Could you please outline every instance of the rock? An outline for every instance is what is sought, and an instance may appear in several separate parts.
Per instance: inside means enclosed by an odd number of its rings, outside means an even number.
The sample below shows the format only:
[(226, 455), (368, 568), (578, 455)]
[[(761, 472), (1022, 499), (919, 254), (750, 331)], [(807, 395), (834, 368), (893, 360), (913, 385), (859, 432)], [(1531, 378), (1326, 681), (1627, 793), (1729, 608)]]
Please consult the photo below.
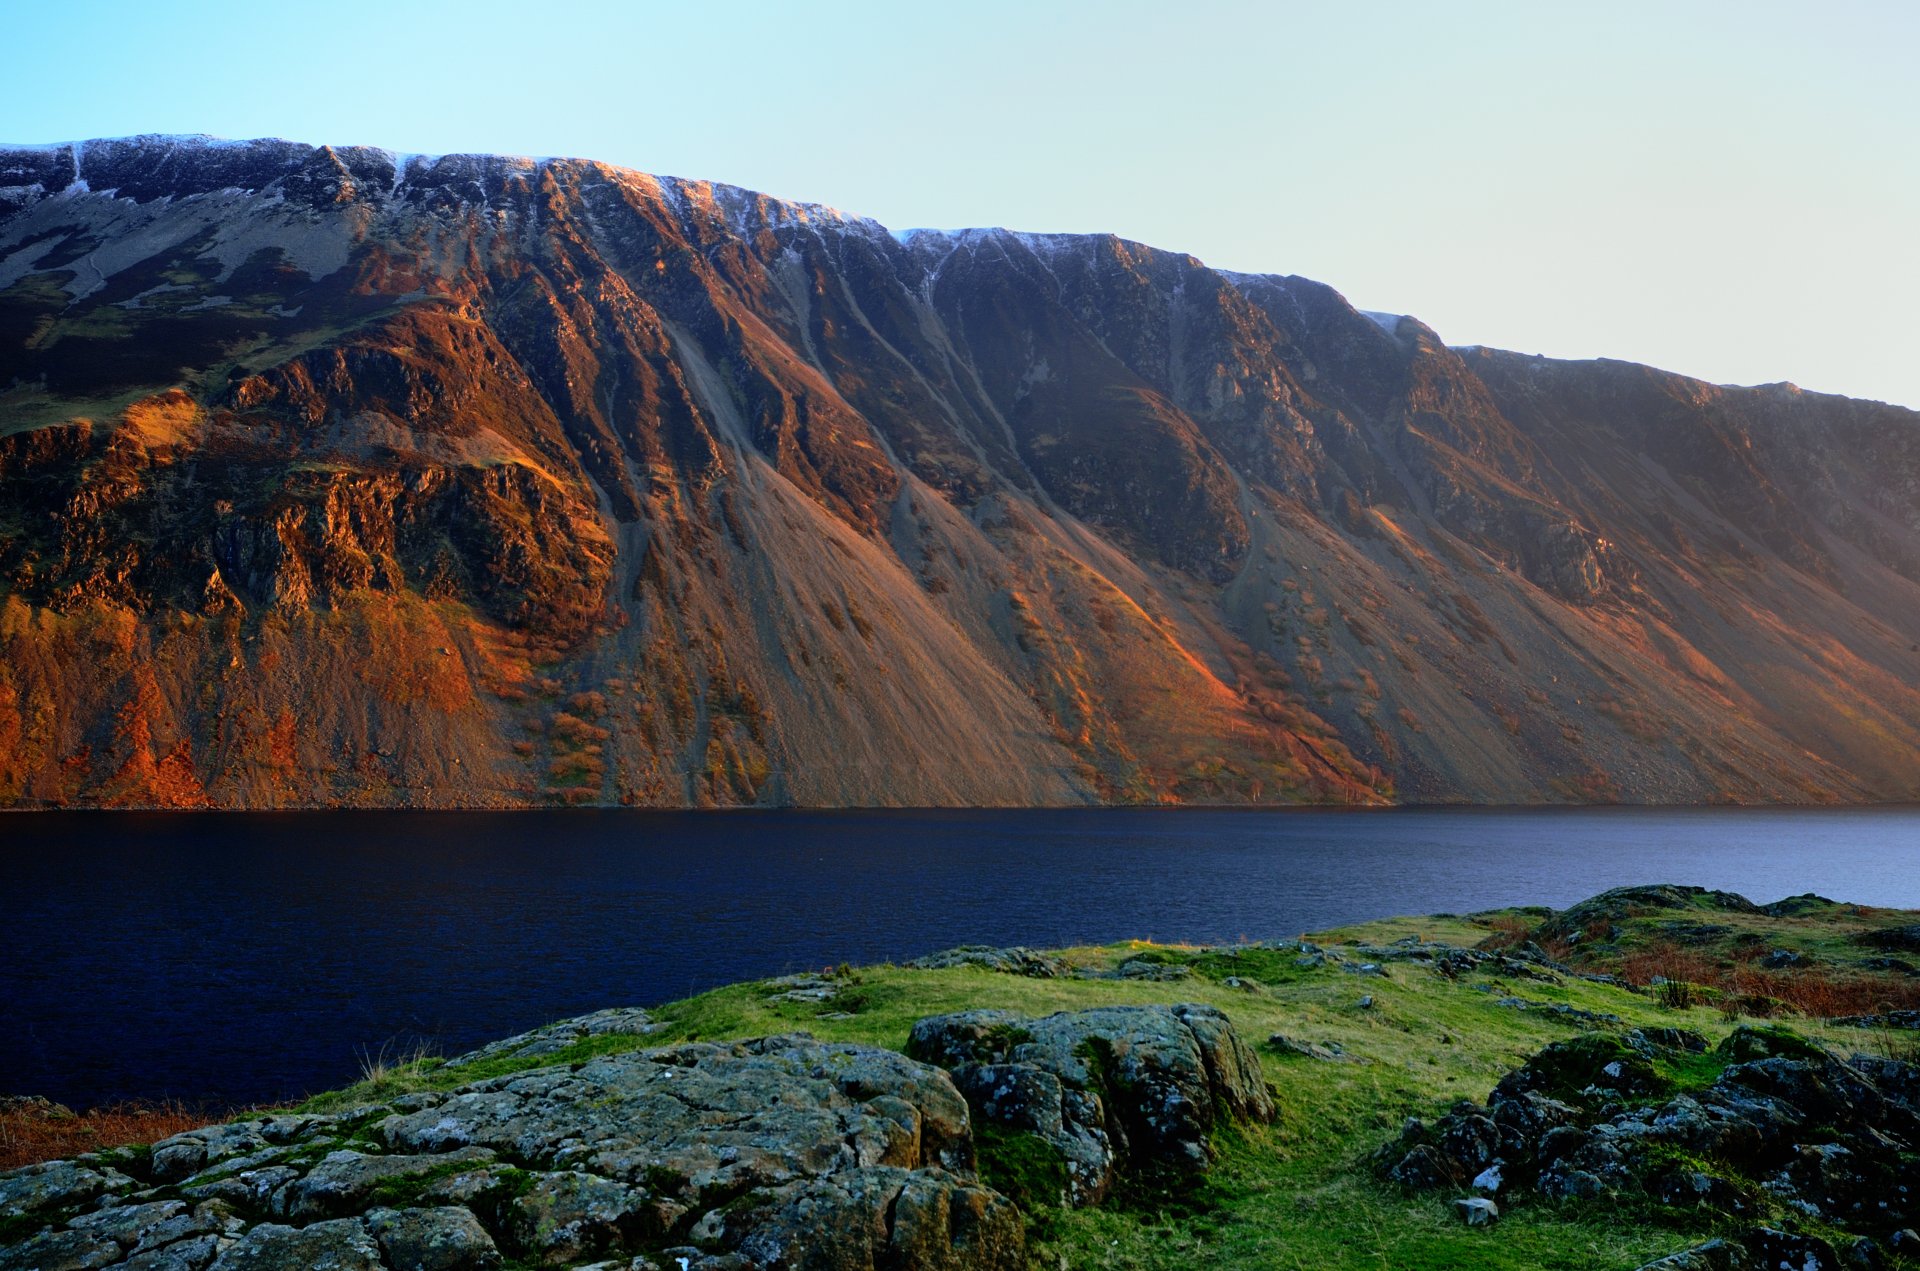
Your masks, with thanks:
[(119, 1271), (205, 1271), (224, 1248), (234, 1243), (232, 1237), (203, 1234), (137, 1253), (119, 1266)]
[(916, 1173), (886, 1168), (843, 1178), (819, 1179), (780, 1190), (758, 1204), (730, 1207), (707, 1232), (722, 1242), (736, 1245), (751, 1267), (816, 1267), (850, 1271), (876, 1271), (880, 1268), (926, 1268), (931, 1271), (1024, 1271), (1026, 1260), (1023, 1230), (1018, 1212), (998, 1194), (937, 1171)]
[(1131, 958), (1122, 962), (1113, 973), (1115, 978), (1130, 980), (1142, 980), (1156, 982), (1172, 982), (1190, 979), (1192, 975), (1191, 968), (1183, 964), (1161, 962), (1145, 958)]
[(1767, 969), (1780, 969), (1799, 968), (1812, 965), (1812, 959), (1797, 951), (1788, 949), (1776, 949), (1771, 951), (1761, 959), (1761, 965)]
[(336, 1125), (332, 1117), (264, 1116), (184, 1132), (153, 1144), (151, 1161), (154, 1179), (164, 1182), (180, 1181), (217, 1165), (228, 1171), (269, 1163), (283, 1154), (287, 1145), (330, 1130)]
[(1023, 947), (996, 948), (980, 945), (966, 945), (924, 956), (906, 963), (910, 968), (931, 970), (948, 969), (972, 965), (1004, 973), (1039, 978), (1062, 978), (1071, 974), (1073, 968), (1063, 959)]
[(110, 1266), (122, 1259), (122, 1248), (113, 1241), (93, 1233), (69, 1230), (40, 1233), (19, 1243), (0, 1249), (0, 1271), (82, 1271)]
[(1551, 1045), (1534, 1055), (1522, 1068), (1510, 1074), (1497, 1085), (1495, 1095), (1510, 1096), (1532, 1091), (1573, 1104), (1591, 1103), (1611, 1097), (1643, 1097), (1661, 1092), (1667, 1086), (1654, 1069), (1648, 1057), (1615, 1036), (1591, 1033)]
[[(618, 1268), (663, 1267), (659, 1252), (698, 1242), (687, 1263), (716, 1271), (759, 1269), (746, 1244), (777, 1250), (787, 1265), (834, 1268), (918, 1265), (965, 1270), (1024, 1266), (1023, 1220), (1008, 1201), (976, 1182), (971, 1121), (966, 1102), (945, 1072), (890, 1051), (774, 1036), (747, 1042), (652, 1048), (515, 1072), (446, 1091), (410, 1095), (331, 1118), (255, 1118), (178, 1135), (152, 1156), (150, 1186), (81, 1162), (59, 1162), (0, 1175), (0, 1191), (28, 1228), (0, 1266), (130, 1266), (146, 1271), (383, 1267), (396, 1271), (607, 1261)], [(1203, 1015), (1186, 1032), (1206, 1062), (1226, 1063)], [(1056, 1080), (1060, 1124), (1085, 1110)], [(810, 1227), (808, 1216), (832, 1212), (852, 1226)]]
[(1889, 952), (1920, 951), (1920, 923), (1879, 929), (1862, 933), (1854, 938), (1858, 943)]
[[(0, 1176), (0, 1217), (15, 1217), (75, 1206), (115, 1190), (116, 1177), (111, 1170), (98, 1170), (70, 1161), (52, 1161), (23, 1168)], [(132, 1180), (123, 1180), (130, 1187)]]
[(214, 1260), (211, 1271), (384, 1271), (378, 1247), (364, 1224), (356, 1218), (317, 1222), (301, 1228), (266, 1223), (249, 1230)]
[(1356, 1004), (1359, 1009), (1366, 1010), (1371, 1010), (1374, 1006), (1374, 1000), (1373, 996), (1369, 994), (1361, 997)]
[(686, 1205), (658, 1207), (647, 1191), (595, 1175), (572, 1170), (542, 1175), (526, 1192), (513, 1198), (506, 1207), (503, 1222), (512, 1245), (547, 1265), (567, 1264), (641, 1244), (665, 1235), (673, 1220), (686, 1211)]
[(1759, 908), (1740, 895), (1688, 886), (1650, 885), (1617, 888), (1580, 902), (1548, 919), (1537, 931), (1536, 938), (1550, 940), (1584, 936), (1593, 928), (1609, 929), (1625, 919), (1653, 912), (1702, 906), (1730, 913), (1759, 913)]
[[(1430, 1126), (1415, 1119), (1372, 1157), (1383, 1178), (1415, 1190), (1471, 1186), (1512, 1200), (1529, 1192), (1554, 1200), (1589, 1200), (1613, 1194), (1644, 1196), (1662, 1205), (1700, 1208), (1721, 1214), (1752, 1214), (1763, 1199), (1858, 1233), (1890, 1233), (1917, 1212), (1908, 1180), (1920, 1166), (1920, 1069), (1895, 1059), (1861, 1056), (1844, 1062), (1821, 1047), (1784, 1029), (1738, 1029), (1719, 1047), (1728, 1063), (1710, 1085), (1671, 1096), (1647, 1057), (1697, 1052), (1698, 1035), (1592, 1035), (1548, 1046), (1496, 1085), (1485, 1106), (1460, 1102)], [(1765, 1266), (1839, 1266), (1829, 1245), (1758, 1227), (1739, 1243)], [(1720, 1266), (1698, 1250), (1656, 1266)]]
[(1275, 1049), (1284, 1053), (1297, 1055), (1324, 1061), (1338, 1061), (1350, 1058), (1338, 1042), (1317, 1043), (1298, 1040), (1276, 1032), (1269, 1037), (1268, 1044)]
[(1754, 1265), (1746, 1250), (1741, 1246), (1716, 1238), (1689, 1249), (1643, 1265), (1638, 1271), (1751, 1271)]
[(1456, 1212), (1469, 1227), (1490, 1226), (1499, 1220), (1500, 1214), (1499, 1208), (1494, 1201), (1481, 1197), (1456, 1199), (1453, 1203)]
[(1030, 1064), (964, 1064), (952, 1071), (957, 1087), (983, 1120), (1039, 1137), (1059, 1153), (1065, 1168), (1067, 1188), (1061, 1202), (1082, 1206), (1096, 1204), (1105, 1197), (1114, 1179), (1114, 1148), (1106, 1127), (1106, 1111), (1098, 1093), (1066, 1086), (1057, 1075)]
[(1496, 1006), (1555, 1015), (1582, 1023), (1619, 1023), (1619, 1016), (1609, 1013), (1596, 1012), (1573, 1007), (1564, 1003), (1545, 1003), (1513, 996), (1499, 998), (1495, 1002)]
[(367, 1225), (392, 1271), (486, 1271), (501, 1264), (501, 1257), (491, 1236), (469, 1210), (454, 1205), (411, 1209), (375, 1209), (367, 1215)]
[(1691, 1030), (1675, 1028), (1634, 1028), (1622, 1038), (1627, 1045), (1651, 1057), (1663, 1051), (1691, 1054), (1704, 1054), (1709, 1046), (1707, 1038)]
[(294, 1180), (274, 1199), (276, 1213), (298, 1222), (364, 1212), (374, 1200), (376, 1191), (425, 1176), (445, 1174), (450, 1166), (486, 1164), (494, 1159), (494, 1152), (481, 1148), (465, 1148), (450, 1152), (412, 1155), (370, 1155), (354, 1150), (340, 1150), (328, 1154), (305, 1175)]
[(59, 1120), (70, 1119), (75, 1115), (70, 1108), (36, 1095), (0, 1095), (0, 1116), (30, 1117), (47, 1120)]
[(1828, 1021), (1831, 1025), (1869, 1029), (1912, 1030), (1920, 1029), (1920, 1010), (1897, 1010), (1878, 1014), (1835, 1018)]
[[(1037, 1135), (1057, 1147), (1070, 1166), (1072, 1199), (1078, 1204), (1094, 1203), (1123, 1172), (1175, 1181), (1189, 1180), (1210, 1161), (1208, 1142), (1218, 1110), (1238, 1120), (1270, 1121), (1275, 1113), (1256, 1059), (1221, 1012), (1201, 1005), (1100, 1008), (1031, 1019), (996, 1010), (925, 1018), (914, 1025), (908, 1044), (908, 1054), (955, 1070), (978, 1116)], [(1053, 1131), (1053, 1085), (1038, 1074), (1058, 1080), (1061, 1130)]]
[(1767, 1227), (1758, 1227), (1742, 1238), (1750, 1255), (1765, 1269), (1788, 1268), (1792, 1271), (1838, 1271), (1841, 1266), (1839, 1255), (1828, 1242), (1820, 1238), (1787, 1232)]
[(1878, 1242), (1869, 1237), (1862, 1237), (1849, 1244), (1845, 1257), (1845, 1265), (1858, 1271), (1884, 1271), (1887, 1265), (1885, 1253)]
[(448, 1066), (459, 1066), (486, 1060), (507, 1057), (527, 1058), (546, 1056), (566, 1049), (588, 1038), (606, 1035), (647, 1035), (658, 1027), (645, 1010), (638, 1008), (611, 1008), (557, 1022), (488, 1044), (449, 1061)]

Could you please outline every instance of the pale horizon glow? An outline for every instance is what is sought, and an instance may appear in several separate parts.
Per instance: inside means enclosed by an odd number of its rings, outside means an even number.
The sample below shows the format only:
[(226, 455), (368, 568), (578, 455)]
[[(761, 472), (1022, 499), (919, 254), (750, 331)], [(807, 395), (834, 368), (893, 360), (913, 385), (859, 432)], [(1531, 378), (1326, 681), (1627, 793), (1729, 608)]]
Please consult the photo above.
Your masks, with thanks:
[(400, 151), (572, 155), (831, 205), (896, 227), (994, 225), (1044, 232), (1110, 232), (1237, 271), (1306, 275), (1335, 287), (1359, 308), (1417, 315), (1449, 341), (1559, 356), (1626, 358), (1720, 383), (1773, 382), (1920, 407), (1920, 74), (1920, 6), (1887, 2), (1313, 4), (984, 3), (938, 7), (821, 3), (654, 4), (601, 0), (293, 3), (70, 0), (0, 12), (13, 55), (0, 90), (0, 141), (53, 142), (157, 132), (374, 145)]

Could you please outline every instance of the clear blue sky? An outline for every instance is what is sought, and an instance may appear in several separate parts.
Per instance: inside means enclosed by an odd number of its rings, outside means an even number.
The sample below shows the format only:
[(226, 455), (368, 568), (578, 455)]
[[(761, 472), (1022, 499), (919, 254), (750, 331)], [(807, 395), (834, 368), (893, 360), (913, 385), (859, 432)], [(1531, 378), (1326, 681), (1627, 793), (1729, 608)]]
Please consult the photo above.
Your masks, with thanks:
[(1364, 308), (1417, 313), (1452, 343), (1484, 343), (1563, 356), (1622, 356), (1725, 382), (1790, 381), (1920, 406), (1920, 3), (1830, 1), (1423, 3), (1136, 3), (794, 4), (545, 0), (537, 3), (0, 1), (8, 64), (0, 83), (0, 140), (45, 141), (156, 131), (374, 144), (402, 150), (573, 154), (832, 204), (899, 227), (998, 224), (1033, 230), (1110, 231), (1240, 270), (1300, 273), (1331, 283)]

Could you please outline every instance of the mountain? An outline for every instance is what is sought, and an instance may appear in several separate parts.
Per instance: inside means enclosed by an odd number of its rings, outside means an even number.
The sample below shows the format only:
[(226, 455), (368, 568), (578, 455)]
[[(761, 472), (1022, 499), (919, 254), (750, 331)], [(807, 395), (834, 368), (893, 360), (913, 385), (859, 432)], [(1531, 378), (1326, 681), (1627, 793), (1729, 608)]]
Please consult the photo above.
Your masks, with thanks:
[(1776, 386), (1726, 389), (1632, 364), (1451, 348), (1415, 318), (1362, 314), (1316, 281), (1237, 274), (1111, 236), (889, 230), (826, 208), (587, 162), (144, 136), (0, 151), (0, 801), (14, 805), (1055, 804), (1103, 801), (1867, 801), (1920, 797), (1920, 415)]

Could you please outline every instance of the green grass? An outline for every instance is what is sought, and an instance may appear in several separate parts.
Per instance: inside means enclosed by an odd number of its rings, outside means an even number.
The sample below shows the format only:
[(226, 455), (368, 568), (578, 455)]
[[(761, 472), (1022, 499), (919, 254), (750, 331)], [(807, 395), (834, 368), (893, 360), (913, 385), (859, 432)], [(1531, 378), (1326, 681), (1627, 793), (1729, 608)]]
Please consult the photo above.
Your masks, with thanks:
[[(1632, 1268), (1713, 1235), (1722, 1219), (1711, 1213), (1660, 1209), (1624, 1221), (1618, 1203), (1517, 1205), (1493, 1230), (1464, 1228), (1450, 1209), (1451, 1195), (1408, 1196), (1374, 1179), (1363, 1159), (1412, 1115), (1432, 1118), (1458, 1098), (1484, 1099), (1496, 1081), (1549, 1043), (1581, 1035), (1581, 1026), (1552, 1014), (1497, 1005), (1507, 995), (1621, 1016), (1619, 1030), (1638, 1025), (1690, 1027), (1717, 1044), (1733, 1026), (1713, 1009), (1668, 1010), (1647, 995), (1570, 978), (1556, 984), (1477, 973), (1452, 981), (1415, 962), (1389, 962), (1384, 976), (1352, 974), (1337, 964), (1302, 970), (1292, 949), (1205, 950), (1131, 943), (1063, 951), (1080, 967), (1111, 969), (1130, 958), (1190, 965), (1194, 977), (1175, 982), (1025, 978), (969, 967), (932, 972), (882, 965), (839, 975), (840, 998), (824, 1003), (776, 1001), (764, 982), (734, 985), (660, 1007), (654, 1035), (592, 1037), (554, 1055), (456, 1066), (429, 1060), (388, 1071), (379, 1081), (318, 1097), (306, 1109), (330, 1110), (393, 1097), (407, 1089), (445, 1088), (517, 1070), (688, 1040), (721, 1040), (803, 1030), (820, 1038), (903, 1048), (913, 1023), (928, 1014), (995, 1007), (1030, 1015), (1112, 1004), (1203, 1002), (1223, 1009), (1258, 1053), (1281, 1112), (1275, 1126), (1237, 1128), (1216, 1137), (1217, 1164), (1197, 1191), (1158, 1199), (1134, 1196), (1098, 1209), (1066, 1210), (1049, 1205), (1060, 1164), (993, 1130), (978, 1136), (982, 1170), (1028, 1210), (1037, 1266), (1183, 1268), (1205, 1265), (1337, 1269), (1352, 1268)], [(1332, 950), (1357, 936), (1372, 944), (1411, 934), (1469, 945), (1489, 931), (1466, 918), (1373, 923), (1315, 937)], [(1706, 1084), (1727, 1060), (1712, 1053), (1662, 1062), (1660, 1075), (1680, 1088)], [(1265, 1043), (1275, 1031), (1306, 1042), (1339, 1042), (1350, 1061), (1329, 1062), (1281, 1053)], [(1223, 984), (1228, 975), (1260, 985), (1258, 992)], [(852, 1019), (826, 1018), (856, 1005)]]
[[(1346, 960), (1302, 968), (1294, 945), (1205, 948), (1136, 942), (1058, 951), (1076, 967), (1109, 971), (1128, 961), (1188, 967), (1192, 975), (1175, 981), (1023, 978), (969, 966), (933, 972), (885, 965), (831, 973), (840, 994), (825, 1003), (780, 1001), (766, 982), (734, 985), (660, 1007), (651, 1036), (595, 1036), (555, 1055), (457, 1066), (427, 1060), (381, 1074), (381, 1082), (320, 1096), (308, 1108), (335, 1109), (424, 1088), (444, 1088), (516, 1070), (689, 1040), (722, 1040), (785, 1032), (904, 1049), (911, 1025), (927, 1015), (990, 1007), (1032, 1016), (1104, 1005), (1201, 1002), (1223, 1009), (1259, 1056), (1280, 1113), (1274, 1126), (1234, 1126), (1215, 1135), (1215, 1164), (1198, 1188), (1159, 1194), (1137, 1188), (1097, 1208), (1071, 1211), (1050, 1201), (1064, 1187), (1063, 1163), (1035, 1139), (984, 1126), (975, 1133), (983, 1177), (1027, 1211), (1035, 1267), (1174, 1268), (1241, 1266), (1321, 1271), (1464, 1268), (1630, 1269), (1741, 1225), (1706, 1206), (1665, 1207), (1649, 1199), (1554, 1203), (1535, 1198), (1513, 1205), (1494, 1229), (1466, 1229), (1451, 1210), (1451, 1193), (1409, 1195), (1377, 1180), (1365, 1159), (1411, 1116), (1433, 1119), (1458, 1099), (1484, 1100), (1497, 1081), (1550, 1043), (1580, 1037), (1590, 1026), (1537, 1008), (1558, 1004), (1620, 1018), (1601, 1034), (1645, 1026), (1691, 1029), (1708, 1039), (1706, 1054), (1669, 1054), (1653, 1062), (1655, 1085), (1676, 1091), (1703, 1088), (1738, 1058), (1715, 1049), (1742, 1020), (1718, 991), (1696, 992), (1690, 1003), (1571, 976), (1538, 979), (1481, 968), (1452, 980), (1415, 961), (1383, 961), (1384, 977), (1347, 970), (1377, 956), (1356, 951), (1410, 937), (1467, 947), (1532, 939), (1551, 911), (1530, 908), (1367, 922), (1305, 937)], [(1706, 964), (1746, 966), (1754, 947), (1795, 949), (1817, 960), (1821, 976), (1870, 956), (1858, 933), (1915, 919), (1910, 914), (1815, 902), (1780, 916), (1728, 913), (1703, 902), (1621, 918), (1617, 940), (1554, 950), (1587, 971), (1645, 970), (1679, 935)], [(1820, 1041), (1841, 1052), (1888, 1049), (1883, 1036), (1794, 1016), (1787, 1030), (1769, 1025), (1753, 1045), (1789, 1055)], [(1340, 1061), (1311, 1059), (1266, 1044), (1270, 1034), (1342, 1048)], [(1606, 1058), (1611, 1043), (1603, 1036), (1578, 1049)], [(1714, 1173), (1710, 1163), (1676, 1159), (1671, 1165)], [(1700, 937), (1688, 924), (1727, 928)]]

